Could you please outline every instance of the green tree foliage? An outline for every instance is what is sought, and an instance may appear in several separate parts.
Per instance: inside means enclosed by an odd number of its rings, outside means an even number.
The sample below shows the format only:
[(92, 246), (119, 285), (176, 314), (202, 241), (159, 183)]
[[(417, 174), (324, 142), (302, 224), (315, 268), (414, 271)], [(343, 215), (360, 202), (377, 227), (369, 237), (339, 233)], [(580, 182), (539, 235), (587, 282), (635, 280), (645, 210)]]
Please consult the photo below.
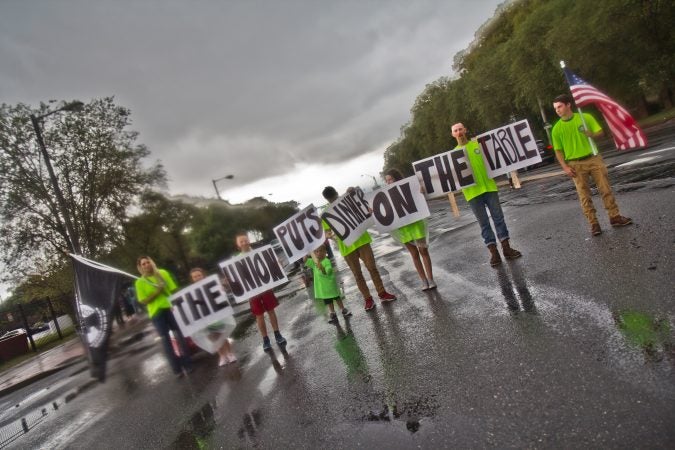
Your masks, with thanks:
[[(73, 221), (75, 235), (70, 237), (79, 243), (84, 255), (94, 257), (107, 253), (121, 238), (119, 231), (127, 216), (129, 208), (143, 191), (164, 181), (165, 175), (159, 163), (146, 169), (141, 161), (150, 154), (145, 147), (136, 143), (138, 133), (128, 130), (131, 111), (115, 104), (112, 98), (94, 99), (79, 112), (53, 114), (42, 120), (43, 135), (58, 182), (65, 198), (65, 206)], [(2, 257), (10, 275), (24, 275), (61, 267), (69, 247), (61, 210), (37, 145), (35, 132), (29, 118), (31, 114), (39, 116), (48, 112), (51, 106), (43, 103), (36, 111), (23, 104), (12, 106), (3, 104), (0, 109), (0, 208)]]
[(550, 105), (552, 98), (568, 89), (559, 65), (563, 59), (573, 71), (624, 104), (638, 117), (660, 108), (672, 108), (675, 85), (675, 33), (671, 32), (675, 19), (675, 2), (664, 0), (600, 0), (593, 2), (581, 0), (522, 0), (503, 4), (499, 7), (494, 17), (479, 29), (473, 43), (453, 57), (453, 67), (458, 76), (454, 78), (442, 78), (426, 87), (411, 109), (411, 121), (401, 128), (401, 136), (385, 150), (384, 170), (395, 167), (409, 174), (413, 171), (410, 164), (416, 160), (453, 147), (455, 142), (450, 136), (450, 126), (456, 122), (463, 122), (473, 135), (505, 124), (513, 120), (528, 119), (536, 135), (544, 137), (539, 103), (543, 105), (549, 123), (557, 119)]

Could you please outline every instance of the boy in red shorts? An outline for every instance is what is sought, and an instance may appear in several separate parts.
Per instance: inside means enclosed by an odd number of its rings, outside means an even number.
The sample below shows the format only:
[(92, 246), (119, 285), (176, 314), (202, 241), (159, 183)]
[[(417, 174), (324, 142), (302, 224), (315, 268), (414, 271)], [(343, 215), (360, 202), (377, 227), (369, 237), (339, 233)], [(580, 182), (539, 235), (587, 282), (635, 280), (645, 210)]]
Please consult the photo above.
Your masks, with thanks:
[[(267, 329), (263, 313), (267, 312), (268, 317), (273, 330), (276, 342), (282, 349), (287, 343), (286, 339), (280, 333), (276, 314), (274, 310), (278, 305), (278, 301), (272, 289), (249, 299), (251, 310), (255, 317), (258, 328), (263, 338), (263, 349), (266, 353), (271, 350), (271, 344), (267, 333)], [(235, 235), (235, 244), (241, 253), (251, 252), (252, 248), (248, 236), (246, 232), (240, 232)]]

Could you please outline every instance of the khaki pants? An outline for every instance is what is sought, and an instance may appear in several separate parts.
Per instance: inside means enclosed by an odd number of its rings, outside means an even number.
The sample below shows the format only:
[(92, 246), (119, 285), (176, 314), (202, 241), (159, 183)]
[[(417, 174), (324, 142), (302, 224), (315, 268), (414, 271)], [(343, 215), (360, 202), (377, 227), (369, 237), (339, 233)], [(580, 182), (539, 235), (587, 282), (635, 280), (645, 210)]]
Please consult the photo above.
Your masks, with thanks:
[(577, 174), (573, 179), (578, 195), (583, 212), (590, 224), (598, 223), (596, 212), (593, 204), (589, 181), (589, 175), (592, 177), (601, 196), (606, 210), (610, 218), (614, 217), (619, 215), (619, 209), (616, 203), (608, 178), (608, 171), (600, 155), (596, 155), (582, 160), (566, 162)]
[(359, 290), (365, 300), (370, 296), (369, 289), (363, 276), (360, 260), (362, 260), (370, 274), (378, 294), (385, 292), (385, 289), (376, 266), (373, 252), (370, 244), (365, 244), (344, 257), (353, 274)]

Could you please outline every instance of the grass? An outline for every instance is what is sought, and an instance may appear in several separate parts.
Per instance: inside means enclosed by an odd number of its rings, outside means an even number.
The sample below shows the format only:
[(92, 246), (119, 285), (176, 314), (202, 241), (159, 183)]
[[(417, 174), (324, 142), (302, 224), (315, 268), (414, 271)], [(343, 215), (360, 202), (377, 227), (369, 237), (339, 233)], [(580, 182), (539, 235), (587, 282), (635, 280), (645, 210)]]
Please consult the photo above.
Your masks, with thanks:
[(659, 113), (652, 115), (638, 121), (638, 123), (641, 127), (646, 128), (652, 126), (657, 125), (672, 119), (675, 118), (675, 108), (671, 108), (671, 109), (659, 112)]
[(53, 333), (49, 336), (35, 341), (37, 352), (33, 352), (29, 343), (29, 352), (25, 354), (13, 358), (7, 361), (3, 361), (0, 365), (0, 372), (3, 372), (24, 362), (38, 355), (62, 344), (72, 339), (77, 337), (74, 326), (70, 326), (61, 330), (64, 340), (60, 339), (57, 333)]

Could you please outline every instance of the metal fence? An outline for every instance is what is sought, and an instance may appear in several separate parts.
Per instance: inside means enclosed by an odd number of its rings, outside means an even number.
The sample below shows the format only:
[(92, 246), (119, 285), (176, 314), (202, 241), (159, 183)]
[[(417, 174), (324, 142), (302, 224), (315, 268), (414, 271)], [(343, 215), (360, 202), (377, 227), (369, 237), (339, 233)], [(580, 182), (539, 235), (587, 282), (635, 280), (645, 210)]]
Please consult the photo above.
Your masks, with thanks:
[(75, 317), (72, 304), (67, 297), (57, 299), (47, 299), (35, 300), (29, 303), (18, 305), (12, 309), (0, 313), (0, 364), (14, 358), (30, 352), (37, 352), (43, 347), (56, 340), (61, 340), (75, 331)]

